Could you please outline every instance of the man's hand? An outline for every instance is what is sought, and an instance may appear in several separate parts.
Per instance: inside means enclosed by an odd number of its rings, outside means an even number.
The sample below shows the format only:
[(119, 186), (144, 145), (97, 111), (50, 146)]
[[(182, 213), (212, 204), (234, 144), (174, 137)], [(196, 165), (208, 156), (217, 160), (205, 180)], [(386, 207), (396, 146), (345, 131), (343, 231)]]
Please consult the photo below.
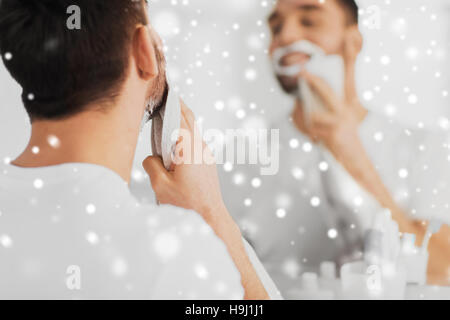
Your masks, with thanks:
[(356, 147), (363, 148), (360, 141), (358, 129), (361, 121), (361, 118), (358, 113), (354, 113), (357, 106), (350, 106), (348, 101), (337, 96), (326, 82), (322, 79), (309, 73), (305, 72), (301, 75), (308, 83), (313, 91), (322, 99), (328, 110), (315, 112), (311, 116), (308, 132), (313, 141), (323, 143), (333, 154), (339, 160), (344, 160), (351, 156), (356, 156), (355, 151)]
[(187, 209), (192, 209), (201, 215), (227, 247), (229, 253), (241, 275), (241, 282), (245, 292), (244, 299), (257, 300), (270, 299), (252, 264), (247, 255), (239, 228), (232, 218), (224, 204), (220, 188), (216, 166), (213, 155), (203, 140), (195, 124), (195, 117), (191, 111), (181, 102), (182, 114), (180, 137), (177, 145), (173, 168), (168, 172), (159, 157), (149, 157), (143, 161), (144, 168), (150, 177), (153, 189), (160, 203), (169, 204)]
[(163, 166), (162, 160), (158, 157), (149, 157), (144, 160), (143, 165), (150, 177), (153, 189), (159, 202), (163, 204), (170, 204), (187, 209), (193, 210), (199, 213), (208, 222), (212, 219), (217, 219), (217, 214), (228, 214), (223, 201), (215, 162), (212, 154), (210, 150), (203, 140), (200, 133), (195, 124), (195, 118), (191, 110), (181, 103), (182, 118), (181, 122), (180, 139), (177, 144), (176, 155), (171, 171), (167, 171)]
[(359, 101), (356, 88), (355, 67), (358, 54), (362, 45), (360, 33), (357, 29), (350, 29), (347, 34), (344, 45), (344, 52), (343, 56), (345, 72), (344, 81), (344, 96), (341, 97), (322, 79), (305, 71), (301, 75), (306, 81), (314, 92), (323, 102), (327, 110), (313, 113), (309, 122), (306, 126), (306, 132), (314, 142), (322, 142), (334, 155), (338, 159), (345, 157), (355, 153), (355, 145), (360, 145), (358, 130), (360, 124), (367, 114), (367, 110), (363, 107)]

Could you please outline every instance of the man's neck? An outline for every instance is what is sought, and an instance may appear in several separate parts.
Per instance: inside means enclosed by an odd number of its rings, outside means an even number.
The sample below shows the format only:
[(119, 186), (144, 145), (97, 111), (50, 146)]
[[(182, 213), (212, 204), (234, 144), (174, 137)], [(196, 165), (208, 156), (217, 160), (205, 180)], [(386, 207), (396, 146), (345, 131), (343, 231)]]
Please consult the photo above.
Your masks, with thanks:
[(129, 119), (120, 114), (122, 107), (112, 107), (112, 111), (107, 114), (94, 111), (84, 112), (66, 120), (56, 121), (37, 121), (32, 124), (32, 133), (27, 149), (11, 164), (21, 167), (39, 167), (50, 166), (67, 163), (89, 163), (103, 166), (112, 170), (119, 174), (125, 181), (129, 182), (139, 133), (139, 125), (135, 125), (136, 119)]

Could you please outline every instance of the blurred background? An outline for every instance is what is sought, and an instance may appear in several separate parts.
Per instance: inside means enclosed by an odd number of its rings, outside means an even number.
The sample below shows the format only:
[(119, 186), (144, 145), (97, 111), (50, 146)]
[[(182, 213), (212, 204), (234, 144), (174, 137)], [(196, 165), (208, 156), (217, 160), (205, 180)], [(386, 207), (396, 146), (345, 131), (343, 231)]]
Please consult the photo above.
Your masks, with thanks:
[[(265, 128), (275, 119), (286, 113), (292, 106), (292, 100), (283, 94), (275, 81), (266, 51), (270, 36), (266, 23), (266, 19), (274, 4), (274, 0), (152, 0), (150, 7), (151, 22), (164, 40), (170, 76), (182, 96), (195, 113), (204, 128), (217, 128), (222, 130), (234, 128)], [(365, 36), (364, 50), (359, 59), (358, 88), (362, 100), (369, 109), (392, 116), (411, 126), (428, 127), (434, 130), (447, 130), (449, 126), (450, 106), (449, 52), (450, 46), (450, 0), (360, 0), (361, 30)], [(20, 99), (21, 90), (0, 64), (0, 161), (8, 161), (22, 151), (30, 134), (30, 125)], [(148, 180), (140, 166), (141, 162), (150, 152), (150, 129), (148, 124), (143, 130), (138, 147), (132, 185), (133, 192), (144, 201), (154, 201), (149, 189)], [(232, 172), (221, 169), (222, 179), (232, 179)]]

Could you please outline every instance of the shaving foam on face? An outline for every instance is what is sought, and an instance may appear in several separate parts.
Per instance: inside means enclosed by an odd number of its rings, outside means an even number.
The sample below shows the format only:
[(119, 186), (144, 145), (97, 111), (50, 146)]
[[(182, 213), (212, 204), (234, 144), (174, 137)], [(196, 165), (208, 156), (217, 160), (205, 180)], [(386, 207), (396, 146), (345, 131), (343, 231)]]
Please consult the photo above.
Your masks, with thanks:
[[(326, 55), (324, 51), (316, 45), (306, 40), (301, 40), (288, 46), (276, 49), (273, 54), (272, 62), (275, 73), (280, 76), (295, 77), (304, 69), (312, 74), (324, 79), (337, 94), (342, 97), (344, 88), (344, 63), (342, 58), (337, 55)], [(319, 111), (325, 108), (323, 102), (312, 90), (305, 80), (298, 78), (298, 90), (292, 94), (303, 103), (305, 115), (308, 123), (311, 113)], [(288, 66), (283, 65), (283, 58), (292, 53), (301, 53), (310, 56), (310, 60), (303, 66), (300, 64), (296, 64)]]
[(285, 47), (278, 48), (274, 51), (272, 61), (273, 66), (276, 74), (282, 76), (293, 77), (297, 75), (302, 71), (302, 67), (300, 64), (296, 64), (288, 66), (284, 66), (282, 63), (283, 58), (292, 53), (302, 53), (310, 56), (321, 55), (326, 55), (321, 48), (306, 40), (302, 40)]

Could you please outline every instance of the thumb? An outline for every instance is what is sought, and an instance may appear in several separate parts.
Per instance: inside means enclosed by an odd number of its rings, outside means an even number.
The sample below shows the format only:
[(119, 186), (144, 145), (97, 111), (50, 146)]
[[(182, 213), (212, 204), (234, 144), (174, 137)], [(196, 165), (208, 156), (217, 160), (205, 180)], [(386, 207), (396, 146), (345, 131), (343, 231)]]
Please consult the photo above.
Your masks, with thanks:
[(150, 178), (153, 188), (161, 187), (161, 184), (169, 181), (169, 173), (165, 168), (163, 162), (161, 158), (157, 156), (149, 156), (144, 160), (142, 164), (145, 171), (146, 171)]

